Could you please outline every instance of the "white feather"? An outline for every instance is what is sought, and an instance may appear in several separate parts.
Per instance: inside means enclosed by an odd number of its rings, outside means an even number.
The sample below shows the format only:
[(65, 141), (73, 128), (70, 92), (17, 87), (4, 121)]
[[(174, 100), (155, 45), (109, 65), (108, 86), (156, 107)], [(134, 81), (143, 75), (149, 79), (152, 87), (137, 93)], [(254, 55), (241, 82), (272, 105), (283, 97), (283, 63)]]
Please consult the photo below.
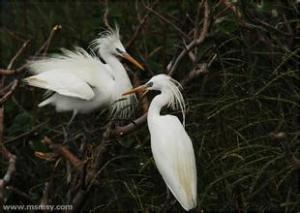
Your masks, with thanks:
[(90, 100), (95, 96), (94, 92), (87, 82), (82, 79), (79, 78), (75, 75), (71, 73), (65, 72), (61, 72), (61, 70), (54, 70), (50, 72), (43, 72), (33, 76), (24, 79), (24, 83), (25, 82), (30, 85), (33, 86), (53, 91), (58, 93), (58, 94), (67, 96), (71, 97), (80, 98), (84, 100)]

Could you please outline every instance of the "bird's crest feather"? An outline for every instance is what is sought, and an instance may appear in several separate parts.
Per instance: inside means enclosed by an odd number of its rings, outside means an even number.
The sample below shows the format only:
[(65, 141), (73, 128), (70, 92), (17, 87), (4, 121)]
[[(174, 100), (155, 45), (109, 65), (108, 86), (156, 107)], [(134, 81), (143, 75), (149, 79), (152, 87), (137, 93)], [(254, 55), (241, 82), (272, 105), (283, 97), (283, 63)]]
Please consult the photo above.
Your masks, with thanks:
[(99, 51), (101, 48), (107, 45), (112, 45), (110, 44), (114, 42), (115, 41), (121, 40), (120, 39), (119, 29), (118, 25), (115, 25), (115, 29), (107, 30), (103, 31), (98, 34), (99, 37), (91, 42), (90, 47), (91, 48)]
[(171, 100), (169, 104), (170, 105), (172, 109), (176, 110), (177, 109), (181, 111), (183, 119), (183, 124), (185, 127), (185, 112), (186, 114), (185, 102), (182, 94), (180, 90), (184, 88), (182, 86), (179, 82), (172, 78), (170, 78), (170, 83), (171, 93), (173, 94), (173, 98)]
[(183, 118), (183, 125), (185, 125), (185, 110), (186, 112), (185, 106), (185, 102), (182, 94), (180, 90), (184, 89), (183, 88), (181, 84), (176, 80), (172, 78), (169, 76), (163, 74), (159, 76), (165, 79), (165, 80), (164, 84), (167, 89), (166, 92), (168, 92), (170, 96), (170, 101), (169, 99), (168, 107), (170, 107), (174, 110), (180, 110), (182, 114)]

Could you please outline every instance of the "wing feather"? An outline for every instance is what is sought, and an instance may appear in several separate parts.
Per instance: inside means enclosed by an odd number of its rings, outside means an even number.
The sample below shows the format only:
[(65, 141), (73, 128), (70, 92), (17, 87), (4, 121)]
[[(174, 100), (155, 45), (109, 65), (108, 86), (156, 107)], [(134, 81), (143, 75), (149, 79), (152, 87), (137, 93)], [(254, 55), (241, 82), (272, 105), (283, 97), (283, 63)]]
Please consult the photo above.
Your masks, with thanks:
[(92, 99), (95, 95), (93, 90), (87, 82), (70, 73), (61, 72), (58, 70), (54, 71), (54, 70), (50, 72), (43, 72), (33, 76), (24, 79), (24, 82), (32, 86), (33, 86), (49, 90), (54, 91), (62, 95), (79, 98), (81, 99), (88, 100)]
[(74, 50), (61, 49), (62, 53), (60, 54), (54, 54), (44, 57), (39, 57), (29, 61), (27, 67), (31, 73), (36, 74), (40, 74), (46, 72), (54, 72), (59, 69), (62, 73), (70, 73), (88, 82), (91, 86), (102, 85), (106, 85), (106, 81), (107, 82), (112, 80), (112, 72), (111, 68), (107, 65), (102, 63), (100, 59), (95, 56), (93, 52), (89, 53), (83, 49), (76, 46)]

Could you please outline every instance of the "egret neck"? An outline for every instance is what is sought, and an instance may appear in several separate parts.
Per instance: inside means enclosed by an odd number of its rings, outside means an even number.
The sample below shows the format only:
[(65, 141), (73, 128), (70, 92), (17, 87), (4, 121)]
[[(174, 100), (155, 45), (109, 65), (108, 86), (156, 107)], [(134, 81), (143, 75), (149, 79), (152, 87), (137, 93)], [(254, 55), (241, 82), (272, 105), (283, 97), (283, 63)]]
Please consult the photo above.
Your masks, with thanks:
[(131, 83), (126, 71), (123, 66), (122, 64), (116, 56), (109, 54), (105, 53), (101, 53), (101, 55), (104, 61), (109, 65), (110, 65), (113, 71), (112, 74), (115, 80), (115, 87), (118, 91), (119, 89), (119, 94), (121, 95), (123, 91), (131, 87)]
[(160, 116), (160, 112), (163, 107), (168, 104), (169, 100), (170, 100), (170, 96), (168, 92), (162, 89), (160, 94), (155, 96), (152, 101), (149, 107), (148, 114), (148, 126), (150, 121), (151, 122), (154, 119)]

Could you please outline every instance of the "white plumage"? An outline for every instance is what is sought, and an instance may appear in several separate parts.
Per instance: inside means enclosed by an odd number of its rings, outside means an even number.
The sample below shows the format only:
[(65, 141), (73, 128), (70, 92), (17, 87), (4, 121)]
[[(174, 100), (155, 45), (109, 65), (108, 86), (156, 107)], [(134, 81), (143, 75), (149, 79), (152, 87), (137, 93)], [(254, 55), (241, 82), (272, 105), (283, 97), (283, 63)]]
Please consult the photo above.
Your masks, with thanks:
[(197, 176), (195, 158), (193, 146), (190, 138), (186, 132), (184, 127), (176, 116), (170, 115), (160, 115), (161, 108), (165, 106), (170, 106), (174, 109), (180, 109), (184, 116), (184, 101), (179, 89), (180, 84), (169, 76), (161, 74), (153, 77), (144, 85), (125, 93), (125, 95), (141, 90), (156, 90), (161, 91), (161, 94), (155, 96), (150, 105), (148, 112), (147, 120), (151, 138), (151, 148), (156, 165), (158, 169), (169, 189), (185, 210), (189, 210), (197, 206)]
[(156, 117), (155, 116), (150, 119), (151, 113), (148, 117), (148, 125), (151, 136), (151, 147), (154, 159), (157, 167), (165, 182), (170, 190), (185, 210), (189, 210), (195, 207), (197, 203), (197, 181), (195, 161), (194, 152), (191, 140), (177, 117), (171, 115), (167, 115)]
[(33, 86), (54, 91), (62, 95), (71, 97), (78, 98), (85, 100), (91, 100), (95, 95), (94, 91), (93, 90), (90, 86), (87, 81), (80, 79), (78, 75), (74, 75), (73, 73), (61, 72), (61, 70), (53, 70), (50, 72), (46, 72), (40, 73), (34, 76), (24, 79), (32, 86)]
[(132, 87), (130, 80), (125, 69), (117, 57), (124, 57), (140, 68), (143, 67), (128, 54), (119, 39), (119, 30), (117, 29), (114, 31), (106, 31), (100, 34), (100, 38), (96, 39), (92, 44), (95, 49), (105, 62), (104, 64), (94, 53), (90, 54), (80, 47), (76, 47), (73, 51), (62, 49), (62, 54), (55, 54), (51, 56), (44, 57), (29, 61), (28, 66), (29, 71), (34, 74), (23, 81), (32, 86), (42, 88), (55, 93), (39, 104), (40, 107), (50, 104), (55, 106), (57, 112), (69, 111), (73, 111), (73, 117), (78, 113), (87, 113), (98, 108), (109, 107), (112, 113), (120, 115), (124, 115), (129, 114), (129, 107), (126, 107), (136, 98), (133, 96), (126, 98), (122, 98), (122, 93)]

